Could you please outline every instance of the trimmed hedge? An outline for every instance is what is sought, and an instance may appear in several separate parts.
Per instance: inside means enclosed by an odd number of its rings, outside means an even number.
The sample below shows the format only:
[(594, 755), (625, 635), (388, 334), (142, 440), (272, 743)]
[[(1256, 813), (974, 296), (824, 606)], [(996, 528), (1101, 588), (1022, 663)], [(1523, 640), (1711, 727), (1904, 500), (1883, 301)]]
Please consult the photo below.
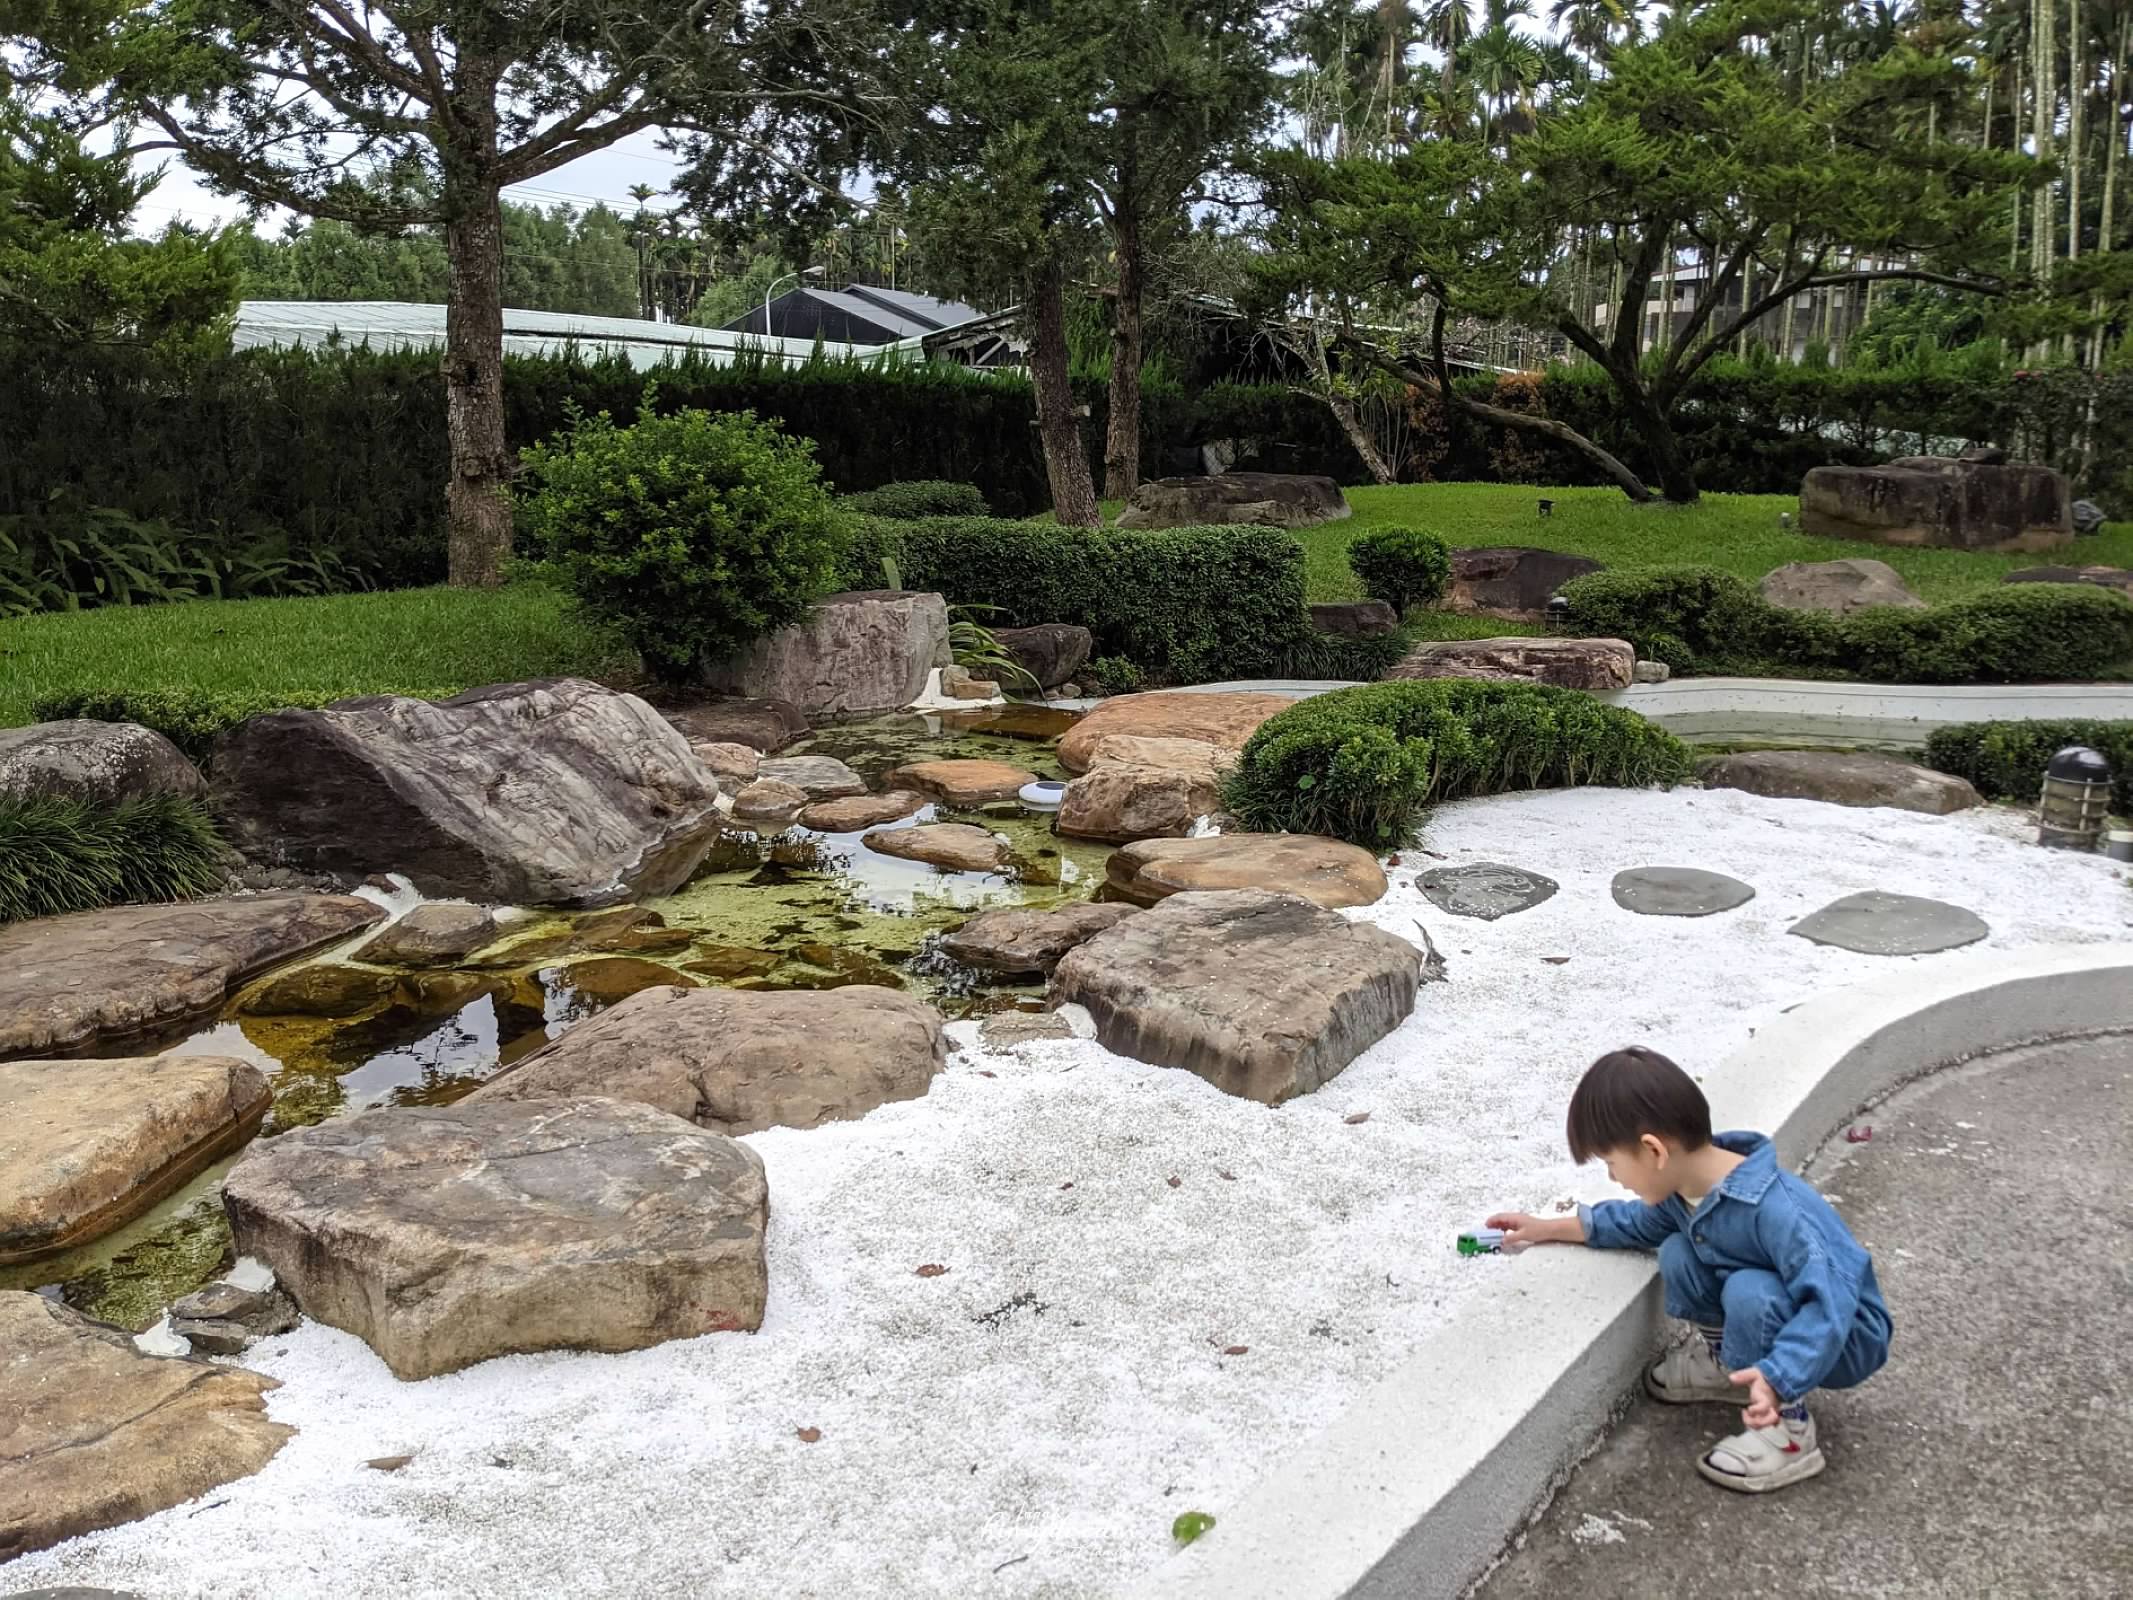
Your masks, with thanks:
[(1075, 623), (1091, 629), (1094, 658), (1124, 658), (1157, 684), (1293, 675), (1374, 678), (1404, 652), (1406, 641), (1397, 635), (1359, 640), (1317, 634), (1309, 625), (1305, 596), (1305, 554), (1300, 544), (1283, 530), (1235, 525), (1138, 531), (973, 518), (937, 518), (908, 522), (859, 518), (843, 561), (840, 582), (847, 588), (878, 589), (886, 581), (884, 561), (893, 561), (903, 588), (941, 592), (952, 605), (996, 607), (986, 621), (994, 629), (1052, 622)]
[(57, 796), (0, 800), (0, 923), (130, 903), (159, 902), (192, 898), (220, 884), (225, 849), (205, 808), (193, 800), (169, 794), (149, 794), (107, 808)]
[[(98, 721), (135, 723), (163, 734), (203, 771), (210, 770), (217, 737), (252, 717), (280, 709), (318, 709), (352, 697), (340, 690), (293, 689), (281, 691), (240, 694), (187, 690), (77, 691), (42, 697), (33, 704), (32, 718), (40, 722), (79, 718)], [(424, 699), (444, 699), (461, 691), (433, 688), (365, 691), (370, 694), (395, 694)]]
[(1351, 542), (1346, 553), (1349, 564), (1370, 597), (1387, 602), (1402, 615), (1410, 608), (1431, 603), (1442, 596), (1450, 580), (1450, 555), (1445, 541), (1434, 535), (1405, 527), (1388, 527), (1370, 531)]
[(1406, 843), (1418, 832), (1424, 809), (1434, 803), (1519, 789), (1595, 785), (1631, 787), (1682, 781), (1693, 770), (1689, 752), (1678, 740), (1634, 713), (1610, 707), (1581, 692), (1538, 685), (1456, 680), (1423, 680), (1368, 684), (1311, 698), (1268, 720), (1253, 734), (1223, 789), (1224, 806), (1251, 830), (1327, 835), (1379, 851)]
[(2110, 763), (2113, 775), (2112, 804), (2115, 813), (2133, 817), (2133, 722), (2070, 719), (1990, 722), (1947, 727), (1931, 733), (1926, 744), (1926, 762), (1936, 770), (1966, 779), (1985, 797), (2035, 804), (2039, 797), (2046, 765), (2055, 753), (2070, 746), (2087, 746), (2100, 751)]
[(1763, 675), (1851, 676), (1874, 681), (1943, 684), (2087, 680), (2133, 660), (2133, 600), (2091, 585), (2017, 584), (1923, 610), (1877, 606), (1845, 616), (1773, 607), (1739, 576), (1702, 567), (1606, 571), (1574, 579), (1561, 590), (1571, 607), (1569, 625), (1578, 635), (1627, 638), (1644, 655), (1684, 673)]
[(851, 513), (904, 521), (938, 517), (991, 517), (991, 511), (981, 491), (973, 484), (934, 480), (892, 482), (875, 489), (838, 497), (838, 507)]

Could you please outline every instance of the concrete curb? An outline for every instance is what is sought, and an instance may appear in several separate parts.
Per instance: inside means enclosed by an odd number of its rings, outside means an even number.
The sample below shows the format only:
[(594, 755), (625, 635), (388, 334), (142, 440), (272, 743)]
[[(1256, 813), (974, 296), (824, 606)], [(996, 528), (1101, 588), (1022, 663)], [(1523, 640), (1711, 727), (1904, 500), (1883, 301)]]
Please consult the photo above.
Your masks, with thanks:
[[(1505, 1291), (1469, 1306), (1234, 1506), (1221, 1509), (1219, 1527), (1123, 1591), (1150, 1600), (1419, 1600), (1462, 1595), (1603, 1428), (1662, 1332), (1660, 1285), (1648, 1255), (1549, 1251), (1544, 1256), (1475, 1264), (1506, 1273)], [(2022, 1044), (2133, 1029), (2133, 944), (1975, 952), (1802, 1004), (1769, 1025), (1704, 1080), (1727, 1126), (1770, 1130), (1784, 1162), (1795, 1167), (1860, 1108), (1934, 1069)]]
[(1915, 749), (1940, 727), (2001, 720), (2076, 719), (2133, 720), (2133, 684), (2074, 684), (1926, 686), (1732, 678), (1688, 678), (1601, 694), (1598, 698), (1641, 715), (1690, 743), (1768, 740)]

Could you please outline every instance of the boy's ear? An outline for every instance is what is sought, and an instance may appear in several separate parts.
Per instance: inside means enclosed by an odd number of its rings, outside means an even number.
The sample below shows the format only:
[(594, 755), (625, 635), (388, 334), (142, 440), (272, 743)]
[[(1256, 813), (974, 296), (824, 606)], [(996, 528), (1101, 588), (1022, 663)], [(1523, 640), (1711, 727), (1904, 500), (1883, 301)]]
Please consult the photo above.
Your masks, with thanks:
[(1659, 1136), (1647, 1133), (1640, 1136), (1639, 1144), (1644, 1154), (1654, 1161), (1655, 1165), (1664, 1168), (1670, 1153), (1668, 1146)]

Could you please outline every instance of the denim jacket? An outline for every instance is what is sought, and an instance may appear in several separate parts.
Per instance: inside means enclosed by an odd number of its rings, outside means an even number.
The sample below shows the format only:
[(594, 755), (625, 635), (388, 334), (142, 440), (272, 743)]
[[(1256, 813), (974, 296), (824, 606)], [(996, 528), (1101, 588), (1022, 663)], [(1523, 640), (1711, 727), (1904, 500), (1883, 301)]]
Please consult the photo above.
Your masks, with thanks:
[(1857, 1321), (1885, 1347), (1892, 1327), (1869, 1257), (1828, 1202), (1800, 1177), (1779, 1169), (1773, 1144), (1758, 1132), (1728, 1132), (1714, 1136), (1717, 1147), (1746, 1157), (1693, 1211), (1677, 1194), (1656, 1207), (1631, 1199), (1578, 1207), (1587, 1243), (1595, 1247), (1656, 1249), (1668, 1236), (1685, 1230), (1694, 1253), (1721, 1276), (1749, 1267), (1775, 1273), (1797, 1308), (1758, 1366), (1779, 1396), (1794, 1399), (1819, 1386), (1837, 1362)]

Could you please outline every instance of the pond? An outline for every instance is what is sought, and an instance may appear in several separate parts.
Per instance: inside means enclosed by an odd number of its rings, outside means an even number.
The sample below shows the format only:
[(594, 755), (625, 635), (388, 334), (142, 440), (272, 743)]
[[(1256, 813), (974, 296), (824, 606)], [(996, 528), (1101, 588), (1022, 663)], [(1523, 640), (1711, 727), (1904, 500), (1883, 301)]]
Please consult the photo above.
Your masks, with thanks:
[[(642, 989), (664, 983), (789, 990), (871, 984), (908, 990), (956, 1018), (1039, 1004), (1041, 983), (1012, 984), (940, 954), (937, 939), (983, 908), (1044, 907), (1091, 898), (1103, 881), (1109, 847), (1057, 837), (1050, 819), (1009, 803), (960, 812), (934, 805), (895, 827), (945, 820), (975, 823), (1008, 840), (1010, 863), (996, 873), (951, 872), (877, 853), (857, 834), (825, 834), (796, 827), (768, 837), (731, 825), (692, 880), (672, 895), (645, 903), (658, 918), (633, 925), (628, 912), (523, 916), (499, 941), (456, 968), (396, 970), (326, 956), (268, 976), (233, 995), (218, 1019), (171, 1049), (247, 1059), (267, 1074), (275, 1094), (263, 1134), (385, 1105), (448, 1104), (580, 1021)], [(119, 1231), (56, 1259), (0, 1270), (0, 1286), (54, 1292), (85, 1313), (136, 1330), (150, 1325), (170, 1299), (212, 1279), (228, 1260), (229, 1236), (218, 1199), (222, 1164)], [(938, 759), (1002, 760), (1041, 777), (1063, 777), (1054, 752), (1074, 714), (1013, 705), (1003, 709), (895, 717), (823, 729), (780, 754), (835, 756), (880, 790), (894, 766)]]

